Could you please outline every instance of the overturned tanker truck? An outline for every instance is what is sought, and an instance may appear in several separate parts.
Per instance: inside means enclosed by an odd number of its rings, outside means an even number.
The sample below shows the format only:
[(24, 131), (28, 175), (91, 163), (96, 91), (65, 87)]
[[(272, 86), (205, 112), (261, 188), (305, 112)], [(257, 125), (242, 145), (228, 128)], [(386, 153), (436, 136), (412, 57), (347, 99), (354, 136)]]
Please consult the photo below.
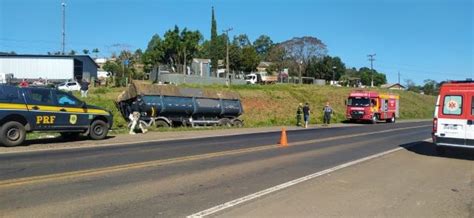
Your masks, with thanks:
[(243, 111), (238, 93), (223, 91), (214, 91), (191, 88), (182, 88), (170, 85), (163, 85), (151, 84), (143, 82), (133, 81), (118, 97), (116, 101), (116, 105), (125, 119), (130, 122), (129, 117), (131, 103), (136, 100), (137, 96), (141, 95), (143, 100), (146, 105), (146, 112), (142, 112), (142, 116), (140, 120), (149, 126), (154, 124), (158, 127), (195, 126), (229, 126), (242, 127), (244, 122), (239, 117)]

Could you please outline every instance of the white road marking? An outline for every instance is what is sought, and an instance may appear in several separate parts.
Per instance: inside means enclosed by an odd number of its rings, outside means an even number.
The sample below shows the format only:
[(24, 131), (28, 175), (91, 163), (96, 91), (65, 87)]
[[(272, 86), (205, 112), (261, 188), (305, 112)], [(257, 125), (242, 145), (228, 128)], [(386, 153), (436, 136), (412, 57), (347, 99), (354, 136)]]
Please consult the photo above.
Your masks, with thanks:
[[(347, 167), (351, 166), (373, 159), (404, 149), (404, 147), (401, 147), (390, 150), (376, 154), (353, 161), (342, 164), (322, 171), (299, 178), (276, 186), (242, 197), (213, 207), (196, 213), (186, 217), (190, 218), (198, 218), (208, 216), (214, 214), (218, 212), (235, 206), (269, 194), (298, 184), (324, 175)], [(419, 143), (419, 142), (410, 144), (406, 146), (409, 147)], [(431, 139), (427, 139), (423, 141), (427, 141)]]

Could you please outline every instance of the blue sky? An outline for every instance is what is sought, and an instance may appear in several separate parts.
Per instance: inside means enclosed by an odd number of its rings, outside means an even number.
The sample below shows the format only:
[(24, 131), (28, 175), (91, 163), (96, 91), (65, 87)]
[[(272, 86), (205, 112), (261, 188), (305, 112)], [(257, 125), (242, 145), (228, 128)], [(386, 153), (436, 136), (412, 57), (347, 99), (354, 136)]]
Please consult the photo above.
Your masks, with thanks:
[[(397, 82), (397, 72), (400, 71), (402, 80), (411, 79), (420, 85), (426, 78), (441, 81), (447, 79), (463, 79), (474, 76), (474, 7), (473, 0), (304, 0), (201, 0), (66, 0), (67, 4), (66, 50), (77, 50), (99, 48), (102, 56), (106, 56), (122, 47), (132, 50), (139, 48), (145, 49), (149, 40), (154, 33), (162, 34), (175, 25), (201, 31), (205, 38), (210, 38), (210, 16), (211, 6), (215, 7), (219, 32), (228, 27), (234, 27), (230, 35), (246, 33), (252, 41), (262, 34), (269, 35), (276, 43), (298, 36), (316, 36), (328, 45), (329, 55), (341, 57), (347, 66), (358, 68), (371, 65), (367, 59), (367, 54), (377, 53), (374, 69), (387, 74), (389, 82)], [(18, 53), (37, 54), (60, 50), (61, 34), (61, 0), (0, 0), (0, 51), (14, 51)], [(119, 44), (127, 46), (113, 46)]]

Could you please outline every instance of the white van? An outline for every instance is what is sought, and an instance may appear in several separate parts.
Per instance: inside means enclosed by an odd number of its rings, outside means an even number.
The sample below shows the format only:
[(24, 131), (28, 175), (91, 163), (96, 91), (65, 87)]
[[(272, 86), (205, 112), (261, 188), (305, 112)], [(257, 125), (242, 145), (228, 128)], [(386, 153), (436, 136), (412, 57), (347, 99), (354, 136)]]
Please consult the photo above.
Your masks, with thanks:
[(437, 152), (441, 154), (445, 152), (445, 147), (457, 147), (470, 148), (474, 149), (474, 81), (470, 80), (465, 81), (449, 82), (442, 84), (436, 105), (433, 123), (433, 131), (432, 133), (433, 141), (436, 145)]

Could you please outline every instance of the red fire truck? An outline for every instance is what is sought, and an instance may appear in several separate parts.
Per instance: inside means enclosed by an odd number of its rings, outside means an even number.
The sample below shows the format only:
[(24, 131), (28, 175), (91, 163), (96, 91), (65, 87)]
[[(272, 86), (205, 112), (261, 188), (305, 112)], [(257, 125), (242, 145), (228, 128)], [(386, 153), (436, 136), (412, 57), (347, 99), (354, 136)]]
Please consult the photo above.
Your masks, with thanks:
[(445, 152), (445, 147), (457, 147), (474, 148), (474, 81), (470, 80), (464, 81), (455, 81), (444, 83), (442, 84), (435, 109), (433, 124), (433, 141), (436, 145), (437, 152), (441, 154)]
[(346, 113), (346, 117), (349, 121), (353, 122), (358, 121), (369, 121), (375, 124), (380, 121), (385, 121), (389, 123), (394, 123), (399, 116), (399, 96), (392, 94), (383, 94), (373, 91), (353, 91), (349, 96), (345, 106), (347, 106)]

